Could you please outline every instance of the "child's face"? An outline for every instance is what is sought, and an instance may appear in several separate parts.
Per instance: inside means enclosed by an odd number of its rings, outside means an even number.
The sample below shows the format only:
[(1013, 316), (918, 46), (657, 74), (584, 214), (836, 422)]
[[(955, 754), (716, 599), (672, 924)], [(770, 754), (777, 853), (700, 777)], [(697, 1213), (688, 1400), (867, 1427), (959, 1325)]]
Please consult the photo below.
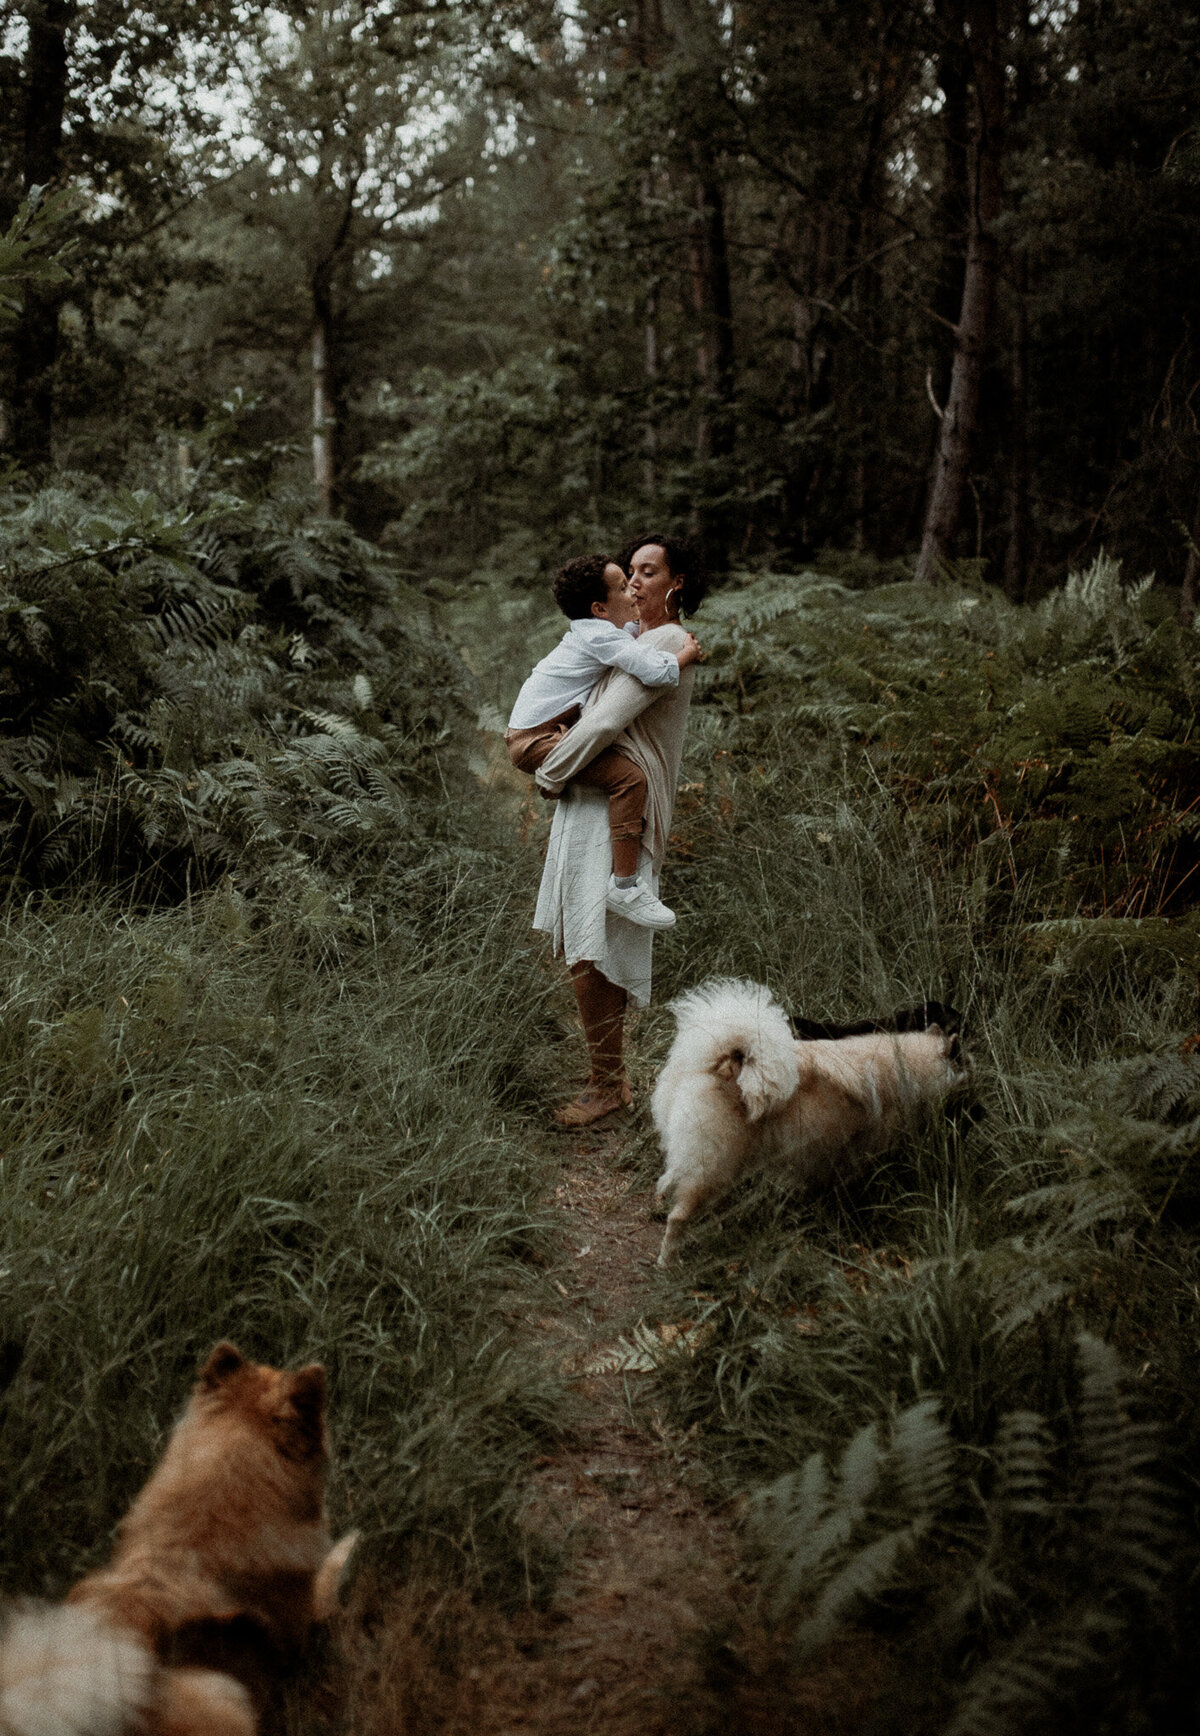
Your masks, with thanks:
[(605, 604), (596, 603), (591, 606), (593, 615), (607, 620), (619, 628), (637, 617), (637, 607), (629, 591), (627, 574), (615, 563), (610, 562), (606, 567), (604, 575), (607, 592)]

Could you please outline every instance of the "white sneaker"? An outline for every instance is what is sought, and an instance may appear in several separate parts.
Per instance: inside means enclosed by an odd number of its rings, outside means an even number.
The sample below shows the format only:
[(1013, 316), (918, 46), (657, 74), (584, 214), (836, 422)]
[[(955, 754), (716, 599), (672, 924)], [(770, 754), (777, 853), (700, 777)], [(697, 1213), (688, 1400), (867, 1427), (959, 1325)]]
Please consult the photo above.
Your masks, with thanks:
[(655, 930), (667, 929), (675, 925), (676, 918), (674, 912), (664, 905), (640, 879), (633, 886), (623, 888), (617, 885), (615, 876), (610, 876), (606, 900), (606, 910), (621, 916), (636, 925)]

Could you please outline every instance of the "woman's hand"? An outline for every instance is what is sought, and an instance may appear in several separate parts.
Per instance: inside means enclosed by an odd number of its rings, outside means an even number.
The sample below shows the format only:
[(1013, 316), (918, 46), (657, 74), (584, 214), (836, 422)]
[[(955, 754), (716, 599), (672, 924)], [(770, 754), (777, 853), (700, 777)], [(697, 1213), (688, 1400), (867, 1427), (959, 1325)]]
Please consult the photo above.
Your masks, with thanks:
[(696, 662), (702, 660), (703, 654), (700, 643), (693, 633), (688, 632), (686, 635), (683, 647), (677, 654), (679, 665), (681, 670)]

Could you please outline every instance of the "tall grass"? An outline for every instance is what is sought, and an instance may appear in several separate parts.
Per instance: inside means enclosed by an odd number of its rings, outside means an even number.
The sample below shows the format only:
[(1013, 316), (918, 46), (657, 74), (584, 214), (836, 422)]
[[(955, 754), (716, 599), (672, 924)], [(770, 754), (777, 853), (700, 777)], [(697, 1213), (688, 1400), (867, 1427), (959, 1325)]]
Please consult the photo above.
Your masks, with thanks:
[(4, 1589), (54, 1594), (107, 1548), (111, 1526), (147, 1473), (203, 1353), (223, 1335), (264, 1361), (323, 1360), (331, 1373), (335, 1512), (363, 1526), (373, 1550), (397, 1563), (418, 1546), (470, 1581), (520, 1591), (529, 1570), (517, 1517), (520, 1468), (556, 1423), (559, 1394), (543, 1369), (516, 1351), (507, 1319), (534, 1283), (545, 1232), (543, 1162), (523, 1135), (527, 1056), (546, 1017), (545, 984), (528, 935), (529, 877), (508, 827), (467, 792), (457, 792), (454, 832), (468, 825), (473, 842), (430, 850), (425, 868), (380, 880), (348, 933), (335, 911), (255, 910), (228, 885), (158, 912), (78, 895), (9, 905), (0, 928), (0, 1326), (12, 1379), (0, 1402)]

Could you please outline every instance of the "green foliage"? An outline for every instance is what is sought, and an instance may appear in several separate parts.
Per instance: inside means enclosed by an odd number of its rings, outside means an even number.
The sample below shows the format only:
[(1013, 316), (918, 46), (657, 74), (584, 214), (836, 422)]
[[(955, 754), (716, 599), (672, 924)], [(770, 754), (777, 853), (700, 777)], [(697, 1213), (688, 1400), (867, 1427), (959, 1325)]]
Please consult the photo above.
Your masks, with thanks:
[(831, 731), (855, 744), (931, 846), (971, 856), (997, 885), (1021, 886), (1048, 917), (1080, 911), (1135, 918), (1178, 909), (1200, 858), (1194, 795), (1200, 766), (1193, 728), (1196, 682), (1194, 639), (1165, 614), (1147, 582), (1126, 588), (1114, 563), (1102, 557), (1033, 610), (1014, 609), (995, 591), (960, 586), (936, 591), (903, 584), (873, 590), (865, 606), (834, 581), (811, 574), (762, 580), (724, 593), (707, 610), (708, 636), (717, 657), (706, 677), (709, 697), (738, 720), (738, 739), (752, 756), (773, 730), (793, 727), (815, 736)]
[(37, 188), (23, 201), (0, 239), (0, 328), (16, 319), (23, 305), (23, 286), (30, 283), (47, 287), (59, 285), (67, 281), (68, 274), (61, 260), (61, 251), (54, 251), (58, 226), (71, 201), (63, 194), (49, 199), (42, 198), (43, 189)]
[[(402, 513), (388, 528), (388, 541), (412, 557), (433, 558), (443, 579), (460, 578), (506, 538), (519, 533), (541, 546), (543, 566), (556, 566), (573, 549), (604, 543), (595, 527), (610, 508), (606, 455), (622, 411), (617, 398), (579, 400), (577, 382), (571, 370), (550, 356), (530, 356), (489, 372), (461, 374), (452, 378), (431, 371), (416, 377), (409, 397), (388, 407), (409, 426), (397, 439), (382, 443), (362, 466), (365, 477), (388, 483)], [(542, 577), (534, 564), (527, 580)]]
[(1129, 1416), (1116, 1357), (1108, 1347), (1086, 1333), (1077, 1340), (1078, 1397), (1059, 1427), (1034, 1411), (1017, 1409), (1000, 1415), (992, 1441), (968, 1454), (958, 1447), (932, 1396), (894, 1415), (883, 1443), (879, 1423), (865, 1424), (844, 1447), (834, 1479), (819, 1452), (757, 1496), (749, 1533), (760, 1554), (774, 1620), (796, 1619), (796, 1644), (803, 1655), (826, 1643), (839, 1623), (903, 1586), (920, 1607), (907, 1613), (922, 1624), (921, 1645), (972, 1661), (968, 1682), (938, 1719), (947, 1736), (1003, 1736), (1059, 1719), (1074, 1700), (1094, 1697), (1129, 1664), (1122, 1651), (1156, 1615), (1160, 1590), (1172, 1564), (1175, 1511), (1155, 1468), (1162, 1448), (1156, 1429)]
[[(324, 332), (337, 503), (371, 536), (398, 518), (408, 568), (460, 576), (514, 528), (535, 524), (548, 541), (610, 540), (647, 518), (703, 525), (724, 553), (790, 565), (834, 545), (908, 559), (917, 537), (946, 380), (963, 279), (970, 41), (926, 8), (853, 14), (833, 0), (745, 0), (735, 21), (713, 0), (629, 10), (590, 0), (573, 10), (516, 0), (437, 7), (363, 0), (262, 15), (229, 4), (97, 0), (60, 57), (38, 53), (38, 32), (17, 29), (0, 66), (2, 230), (13, 220), (22, 186), (70, 188), (71, 283), (53, 285), (0, 358), (12, 458), (49, 454), (110, 478), (154, 452), (161, 428), (195, 432), (207, 405), (240, 388), (257, 401), (258, 441), (303, 481), (313, 413), (305, 354), (317, 325)], [(1113, 8), (1085, 0), (998, 40), (1006, 98), (1000, 274), (959, 543), (998, 576), (1011, 539), (1008, 480), (1024, 474), (1033, 595), (1105, 542), (1132, 567), (1178, 583), (1196, 515), (1196, 390), (1193, 75), (1200, 24), (1195, 0)], [(16, 393), (50, 375), (28, 413)], [(51, 124), (25, 127), (29, 101)]]
[(438, 631), (427, 603), (398, 581), (392, 562), (337, 521), (307, 519), (295, 508), (269, 497), (252, 506), (219, 495), (196, 507), (167, 508), (145, 493), (116, 495), (97, 504), (61, 486), (12, 503), (0, 526), (6, 550), (1, 624), (7, 653), (0, 765), (0, 819), (9, 860), (43, 883), (78, 871), (162, 876), (172, 886), (236, 867), (250, 883), (287, 882), (300, 899), (347, 901), (351, 884), (369, 878), (389, 852), (410, 858), (424, 830), (420, 797), (436, 776), (437, 753), (457, 742), (469, 677)]

